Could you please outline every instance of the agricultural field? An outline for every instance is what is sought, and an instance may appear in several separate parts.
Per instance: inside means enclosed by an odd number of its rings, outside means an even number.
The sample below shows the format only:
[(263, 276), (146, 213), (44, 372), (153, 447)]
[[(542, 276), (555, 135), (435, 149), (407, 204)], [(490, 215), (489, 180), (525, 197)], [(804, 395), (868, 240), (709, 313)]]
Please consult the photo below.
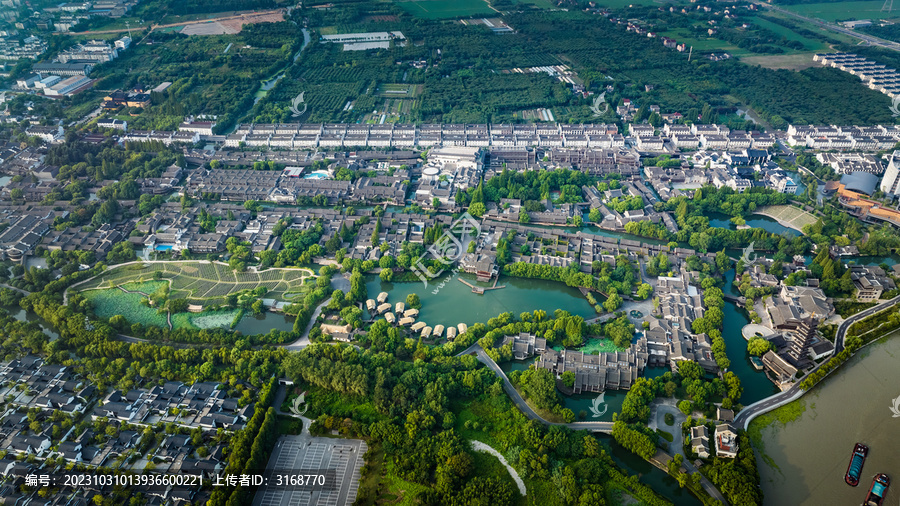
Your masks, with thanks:
[[(304, 281), (312, 276), (312, 272), (306, 269), (270, 269), (259, 272), (234, 272), (225, 264), (202, 262), (165, 262), (140, 264), (111, 269), (82, 285), (78, 286), (78, 290), (87, 297), (102, 297), (90, 292), (108, 289), (121, 287), (128, 289), (140, 286), (147, 288), (151, 286), (149, 282), (168, 282), (170, 286), (169, 299), (185, 298), (194, 303), (205, 305), (215, 305), (222, 304), (226, 295), (263, 286), (269, 289), (265, 297), (289, 301), (302, 293)], [(139, 303), (142, 295), (133, 293)]]
[(376, 93), (381, 97), (398, 99), (405, 98), (411, 99), (420, 95), (423, 90), (423, 86), (414, 84), (396, 84), (384, 83), (379, 85)]
[(398, 2), (397, 5), (407, 12), (418, 17), (429, 19), (439, 19), (463, 17), (468, 17), (478, 15), (488, 15), (497, 13), (483, 0), (412, 0), (404, 2)]
[(832, 22), (839, 20), (860, 19), (889, 19), (900, 18), (900, 10), (889, 13), (880, 11), (885, 2), (881, 0), (870, 0), (868, 1), (836, 2), (808, 3), (809, 4), (783, 5), (782, 8), (810, 17)]
[[(186, 115), (213, 114), (218, 116), (218, 127), (226, 129), (250, 109), (261, 81), (270, 77), (285, 67), (303, 39), (299, 29), (294, 23), (285, 21), (244, 25), (240, 33), (229, 35), (211, 35), (200, 37), (185, 37), (179, 34), (152, 32), (144, 43), (134, 45), (118, 57), (116, 66), (99, 66), (91, 75), (98, 80), (96, 88), (100, 90), (130, 89), (139, 84), (155, 86), (164, 81), (173, 82), (172, 86), (163, 93), (153, 97), (152, 105), (135, 117), (129, 119), (129, 123), (140, 129), (167, 129)], [(87, 107), (97, 107), (95, 101)], [(223, 53), (230, 44), (232, 49)]]
[(770, 69), (802, 70), (808, 68), (820, 65), (812, 60), (812, 53), (797, 53), (788, 55), (766, 55), (744, 56), (739, 59), (743, 62), (752, 65), (758, 65)]

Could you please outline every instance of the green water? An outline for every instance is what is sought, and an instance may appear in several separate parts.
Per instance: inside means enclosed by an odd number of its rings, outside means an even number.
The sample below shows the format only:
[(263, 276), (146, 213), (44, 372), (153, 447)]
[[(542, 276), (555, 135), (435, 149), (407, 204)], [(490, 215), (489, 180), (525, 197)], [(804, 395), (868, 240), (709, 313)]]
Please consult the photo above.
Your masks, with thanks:
[[(892, 336), (862, 351), (843, 365), (839, 371), (821, 383), (801, 399), (806, 408), (798, 418), (783, 425), (776, 422), (762, 429), (761, 436), (762, 445), (757, 447), (757, 461), (766, 505), (783, 506), (857, 505), (862, 503), (876, 473), (887, 473), (894, 483), (889, 489), (883, 505), (897, 505), (899, 497), (897, 481), (900, 476), (900, 440), (895, 436), (900, 428), (900, 418), (892, 412), (900, 392), (900, 370), (897, 365), (900, 354), (900, 332), (895, 332)], [(862, 471), (859, 485), (854, 488), (844, 483), (844, 477), (853, 447), (858, 441), (869, 446), (869, 453)]]
[(600, 434), (597, 438), (606, 445), (610, 455), (617, 465), (629, 475), (639, 476), (641, 482), (663, 496), (676, 506), (688, 506), (701, 505), (702, 503), (688, 491), (679, 487), (677, 481), (666, 473), (622, 447), (610, 435)]
[(730, 370), (736, 374), (741, 381), (743, 393), (739, 402), (745, 406), (778, 392), (774, 384), (768, 379), (763, 371), (757, 371), (752, 365), (749, 354), (746, 349), (747, 342), (741, 334), (741, 328), (750, 322), (744, 310), (740, 308), (734, 303), (726, 301), (723, 309), (724, 317), (723, 334), (726, 344), (726, 353), (731, 363)]
[(266, 312), (261, 315), (254, 315), (250, 312), (245, 315), (234, 329), (241, 332), (245, 335), (265, 334), (274, 329), (282, 331), (292, 331), (295, 317), (286, 315), (279, 313)]
[[(392, 305), (405, 300), (410, 292), (419, 295), (422, 306), (419, 313), (418, 321), (426, 322), (430, 327), (439, 324), (448, 325), (484, 323), (504, 312), (511, 312), (517, 317), (524, 311), (545, 310), (549, 316), (557, 309), (563, 309), (574, 315), (590, 318), (596, 315), (593, 308), (577, 289), (552, 281), (513, 278), (502, 276), (498, 285), (506, 288), (486, 291), (483, 295), (472, 293), (471, 289), (456, 279), (443, 277), (444, 284), (441, 288), (438, 283), (432, 282), (426, 288), (422, 282), (383, 283), (378, 276), (368, 276), (366, 284), (369, 298), (375, 299), (382, 290), (390, 295), (386, 301)], [(474, 284), (474, 276), (460, 273), (458, 277)]]

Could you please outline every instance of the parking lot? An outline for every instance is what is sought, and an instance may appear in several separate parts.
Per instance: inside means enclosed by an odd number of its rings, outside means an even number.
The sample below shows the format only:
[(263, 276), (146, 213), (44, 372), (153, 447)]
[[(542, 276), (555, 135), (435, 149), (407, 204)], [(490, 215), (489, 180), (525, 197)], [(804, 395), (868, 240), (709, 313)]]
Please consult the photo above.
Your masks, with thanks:
[(362, 440), (355, 440), (314, 437), (305, 434), (296, 436), (281, 436), (278, 441), (268, 462), (267, 470), (276, 470), (280, 472), (294, 470), (312, 471), (329, 469), (334, 471), (336, 478), (336, 486), (334, 490), (318, 490), (310, 491), (276, 487), (271, 483), (258, 491), (253, 502), (253, 506), (349, 506), (355, 501), (360, 477), (360, 470), (364, 462), (363, 456), (367, 450), (367, 445)]

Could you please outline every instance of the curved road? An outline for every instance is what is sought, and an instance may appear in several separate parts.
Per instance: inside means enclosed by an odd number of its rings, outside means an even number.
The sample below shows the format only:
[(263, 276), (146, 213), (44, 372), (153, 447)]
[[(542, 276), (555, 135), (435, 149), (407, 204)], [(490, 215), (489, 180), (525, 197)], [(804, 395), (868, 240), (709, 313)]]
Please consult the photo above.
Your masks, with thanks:
[[(800, 381), (797, 381), (788, 389), (752, 404), (741, 410), (734, 420), (734, 425), (746, 430), (750, 422), (758, 416), (800, 398), (806, 392), (799, 388)], [(844, 341), (849, 327), (854, 323), (871, 315), (900, 303), (900, 295), (885, 302), (851, 316), (841, 323), (835, 335), (835, 351), (833, 356), (844, 350)], [(821, 364), (807, 374), (811, 374), (829, 362), (824, 360)]]
[(597, 432), (611, 433), (613, 424), (612, 422), (583, 422), (565, 423), (551, 422), (543, 418), (539, 415), (529, 406), (511, 383), (504, 371), (487, 354), (479, 344), (475, 343), (455, 356), (461, 356), (474, 352), (478, 360), (488, 367), (498, 376), (503, 379), (504, 385), (504, 389), (518, 408), (524, 413), (527, 418), (538, 421), (546, 425), (554, 425), (565, 426), (574, 430), (586, 430)]
[[(550, 422), (539, 415), (528, 405), (511, 383), (507, 376), (482, 348), (479, 344), (475, 343), (455, 356), (460, 356), (474, 352), (478, 360), (488, 367), (503, 380), (505, 390), (514, 403), (527, 418), (538, 421), (546, 425), (555, 425), (564, 426), (573, 430), (586, 430), (594, 432), (612, 433), (613, 422), (585, 422), (563, 423)], [(703, 477), (700, 484), (711, 496), (724, 504), (728, 504), (723, 496), (707, 478)], [(691, 473), (697, 470), (685, 459), (683, 466)]]

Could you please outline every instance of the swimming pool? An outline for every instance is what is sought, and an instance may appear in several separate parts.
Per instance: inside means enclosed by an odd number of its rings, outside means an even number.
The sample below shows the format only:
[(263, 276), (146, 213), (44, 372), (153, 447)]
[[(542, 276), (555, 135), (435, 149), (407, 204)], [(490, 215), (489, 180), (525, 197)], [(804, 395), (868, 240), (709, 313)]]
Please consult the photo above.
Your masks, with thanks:
[(315, 171), (303, 176), (303, 179), (325, 179), (329, 177), (328, 171), (322, 170), (318, 170), (320, 171)]
[(173, 249), (173, 245), (157, 245), (155, 248), (156, 251), (168, 251)]

